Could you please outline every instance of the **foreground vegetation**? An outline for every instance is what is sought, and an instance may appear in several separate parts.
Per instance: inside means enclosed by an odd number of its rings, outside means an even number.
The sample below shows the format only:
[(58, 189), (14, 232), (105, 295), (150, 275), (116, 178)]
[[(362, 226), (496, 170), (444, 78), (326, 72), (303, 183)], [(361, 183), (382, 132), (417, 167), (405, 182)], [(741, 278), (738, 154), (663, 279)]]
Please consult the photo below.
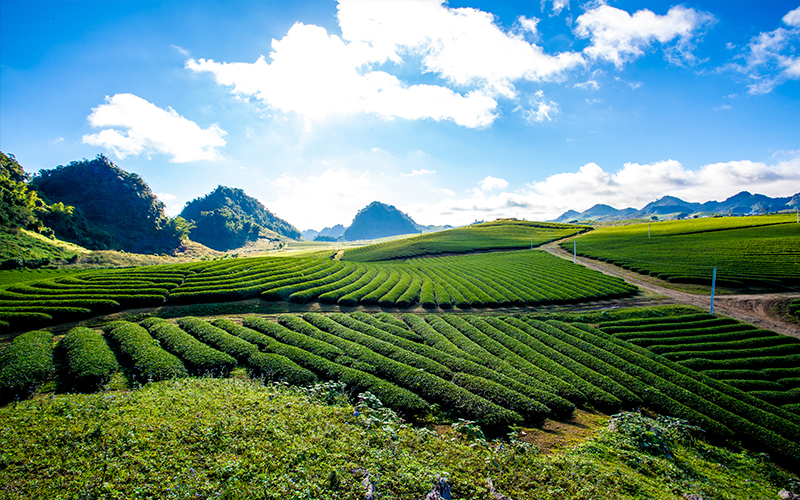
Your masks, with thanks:
[(635, 292), (636, 288), (622, 281), (535, 250), (474, 255), (418, 259), (402, 262), (374, 263), (357, 263), (308, 258), (270, 257), (221, 260), (126, 269), (94, 270), (66, 277), (14, 285), (0, 291), (0, 320), (16, 327), (62, 322), (125, 308), (240, 300), (258, 297), (268, 300), (286, 300), (299, 303), (317, 301), (345, 306), (374, 305), (385, 307), (409, 307), (418, 304), (426, 308), (443, 308), (499, 307), (587, 301), (627, 296)]
[[(731, 286), (761, 286), (791, 285), (800, 283), (800, 224), (796, 223), (795, 214), (760, 216), (714, 218), (601, 228), (576, 239), (577, 254), (606, 261), (627, 269), (675, 282), (710, 284), (713, 266), (717, 268), (717, 283)], [(573, 252), (572, 241), (562, 244), (563, 249)]]
[(478, 224), (406, 238), (402, 238), (346, 250), (342, 259), (361, 262), (408, 258), (445, 253), (464, 253), (489, 250), (530, 248), (590, 230), (591, 226), (581, 226), (555, 223), (535, 222), (508, 219)]
[(707, 444), (690, 425), (673, 419), (650, 419), (634, 413), (613, 416), (609, 429), (599, 431), (597, 436), (561, 454), (543, 455), (524, 441), (518, 430), (502, 441), (488, 441), (469, 423), (457, 423), (441, 434), (422, 427), (409, 427), (367, 393), (348, 403), (336, 386), (324, 385), (303, 389), (274, 385), (266, 386), (247, 380), (198, 378), (149, 384), (140, 390), (39, 398), (0, 409), (0, 465), (0, 497), (41, 499), (92, 498), (356, 499), (364, 497), (364, 472), (382, 499), (410, 500), (425, 497), (437, 475), (446, 479), (454, 499), (488, 498), (487, 477), (500, 492), (516, 500), (547, 500), (613, 498), (678, 500), (692, 493), (706, 498), (748, 500), (776, 497), (779, 489), (796, 487), (790, 475), (775, 467), (765, 456), (732, 451)]

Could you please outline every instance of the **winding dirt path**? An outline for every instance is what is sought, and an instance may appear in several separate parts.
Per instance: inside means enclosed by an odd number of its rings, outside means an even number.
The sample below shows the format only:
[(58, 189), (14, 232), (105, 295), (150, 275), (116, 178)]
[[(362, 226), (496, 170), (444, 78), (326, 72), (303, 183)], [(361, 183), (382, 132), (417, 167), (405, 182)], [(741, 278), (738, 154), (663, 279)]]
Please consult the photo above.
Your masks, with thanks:
[[(774, 310), (776, 305), (787, 300), (800, 297), (800, 293), (794, 292), (734, 295), (719, 295), (715, 296), (714, 312), (766, 329), (794, 337), (800, 338), (800, 326), (786, 321)], [(710, 296), (699, 295), (671, 289), (659, 284), (660, 280), (635, 273), (604, 262), (578, 256), (577, 260), (579, 264), (605, 274), (618, 277), (645, 290), (665, 296), (677, 303), (687, 304), (710, 309)], [(558, 257), (573, 261), (573, 255), (559, 247), (556, 242), (539, 247)]]

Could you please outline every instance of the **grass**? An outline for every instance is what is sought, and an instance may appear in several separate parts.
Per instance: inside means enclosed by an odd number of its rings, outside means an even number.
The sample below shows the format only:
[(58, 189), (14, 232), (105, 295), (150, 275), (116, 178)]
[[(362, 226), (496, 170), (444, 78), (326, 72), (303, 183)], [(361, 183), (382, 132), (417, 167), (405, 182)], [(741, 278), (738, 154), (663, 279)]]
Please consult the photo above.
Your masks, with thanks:
[(770, 463), (767, 457), (718, 448), (685, 435), (656, 434), (651, 430), (665, 424), (633, 414), (618, 422), (616, 430), (599, 429), (596, 436), (561, 452), (544, 455), (512, 434), (511, 440), (487, 442), (470, 425), (457, 425), (440, 433), (404, 424), (369, 397), (354, 408), (332, 385), (303, 390), (235, 379), (190, 379), (149, 384), (140, 390), (46, 397), (0, 408), (0, 442), (0, 498), (141, 498), (362, 499), (361, 471), (367, 471), (382, 499), (421, 499), (429, 490), (433, 476), (446, 477), (455, 499), (487, 498), (486, 478), (491, 478), (498, 491), (515, 499), (679, 499), (685, 492), (721, 499), (771, 499), (780, 488), (790, 487), (791, 475)]
[(10, 230), (2, 229), (0, 233), (0, 260), (13, 259), (21, 259), (25, 260), (36, 259), (66, 260), (73, 256), (88, 253), (86, 249), (80, 246), (58, 240), (54, 240), (25, 229)]

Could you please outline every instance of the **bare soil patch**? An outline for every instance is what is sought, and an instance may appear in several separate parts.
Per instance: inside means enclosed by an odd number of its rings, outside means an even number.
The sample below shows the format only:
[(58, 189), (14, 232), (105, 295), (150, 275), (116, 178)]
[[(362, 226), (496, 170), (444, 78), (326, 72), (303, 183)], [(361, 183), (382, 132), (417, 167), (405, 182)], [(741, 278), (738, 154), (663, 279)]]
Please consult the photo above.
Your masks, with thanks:
[(595, 435), (599, 429), (604, 428), (609, 416), (600, 412), (575, 409), (572, 419), (565, 421), (546, 420), (541, 428), (527, 428), (520, 430), (519, 439), (535, 445), (542, 454), (556, 453), (562, 450), (573, 447), (577, 444)]

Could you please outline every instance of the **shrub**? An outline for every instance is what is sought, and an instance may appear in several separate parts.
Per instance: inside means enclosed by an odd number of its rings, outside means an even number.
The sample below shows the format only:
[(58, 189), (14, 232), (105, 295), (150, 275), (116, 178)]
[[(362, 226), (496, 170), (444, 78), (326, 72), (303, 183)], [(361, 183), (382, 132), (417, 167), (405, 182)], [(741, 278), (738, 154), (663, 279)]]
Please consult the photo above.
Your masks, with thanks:
[(37, 331), (31, 331), (18, 336), (0, 353), (0, 400), (6, 401), (19, 398), (24, 398), (34, 392), (53, 375), (54, 369), (52, 340), (53, 336), (51, 332)]
[(61, 371), (63, 375), (62, 386), (66, 389), (81, 392), (91, 392), (108, 383), (112, 375), (120, 369), (119, 365), (113, 353), (107, 344), (102, 334), (95, 330), (83, 327), (77, 327), (70, 330), (56, 346), (55, 351), (55, 357), (62, 366)]
[(236, 367), (237, 361), (230, 355), (213, 348), (199, 341), (194, 337), (185, 332), (179, 327), (165, 320), (158, 318), (148, 318), (141, 323), (160, 344), (163, 348), (180, 358), (189, 371), (196, 375), (208, 374), (214, 376), (227, 376), (232, 369)]
[(184, 365), (177, 357), (161, 348), (145, 328), (135, 324), (123, 321), (114, 321), (103, 328), (112, 349), (117, 352), (117, 358), (125, 364), (133, 381), (142, 383), (181, 377), (186, 377), (188, 373)]

